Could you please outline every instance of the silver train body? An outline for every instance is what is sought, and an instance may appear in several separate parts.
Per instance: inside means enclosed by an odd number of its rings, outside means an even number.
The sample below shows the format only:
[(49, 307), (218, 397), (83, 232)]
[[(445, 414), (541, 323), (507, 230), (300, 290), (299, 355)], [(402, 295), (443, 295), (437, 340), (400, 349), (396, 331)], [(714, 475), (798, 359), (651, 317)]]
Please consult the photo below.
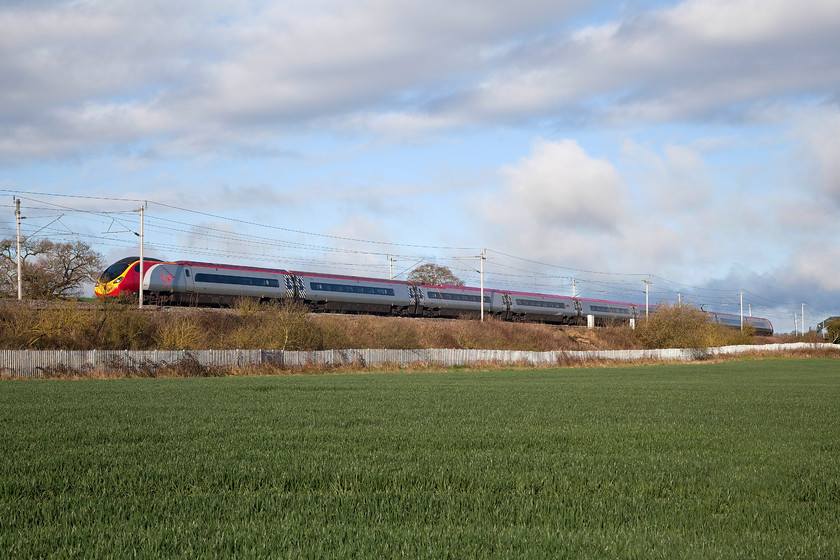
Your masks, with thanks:
[[(417, 317), (459, 317), (479, 315), (482, 310), (480, 289), (466, 286), (432, 286), (403, 281), (187, 261), (150, 263), (143, 277), (144, 298), (148, 303), (199, 305), (231, 305), (244, 296), (266, 302), (301, 301), (314, 311), (370, 313)], [(596, 324), (602, 325), (612, 321), (627, 321), (644, 316), (645, 307), (627, 303), (506, 290), (484, 289), (484, 314), (508, 321), (527, 321), (564, 324), (585, 324), (590, 316)], [(745, 322), (752, 324), (757, 334), (770, 335), (774, 330), (767, 319), (744, 317)], [(732, 326), (740, 326), (740, 316), (715, 313), (708, 313), (714, 321)]]

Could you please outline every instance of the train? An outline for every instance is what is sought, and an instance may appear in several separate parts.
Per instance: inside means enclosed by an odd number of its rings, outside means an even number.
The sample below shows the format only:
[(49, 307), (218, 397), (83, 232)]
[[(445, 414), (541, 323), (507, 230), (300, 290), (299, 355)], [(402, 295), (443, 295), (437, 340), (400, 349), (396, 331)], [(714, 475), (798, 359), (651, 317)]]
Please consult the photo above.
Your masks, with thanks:
[[(628, 322), (645, 316), (645, 307), (630, 303), (501, 289), (481, 289), (475, 287), (448, 285), (429, 285), (408, 281), (191, 261), (166, 261), (144, 258), (142, 283), (144, 303), (163, 305), (228, 306), (245, 297), (265, 302), (299, 301), (315, 312), (361, 313), (413, 317), (468, 317), (482, 314), (505, 321), (524, 321), (571, 325), (582, 324), (604, 325), (616, 322)], [(141, 285), (139, 257), (129, 256), (109, 265), (99, 278), (94, 290), (98, 297), (137, 294)], [(770, 320), (757, 317), (743, 317), (744, 323), (752, 325), (756, 334), (769, 336), (774, 333)], [(711, 321), (733, 327), (741, 327), (741, 316), (705, 311)], [(648, 312), (656, 312), (656, 306), (650, 306)]]

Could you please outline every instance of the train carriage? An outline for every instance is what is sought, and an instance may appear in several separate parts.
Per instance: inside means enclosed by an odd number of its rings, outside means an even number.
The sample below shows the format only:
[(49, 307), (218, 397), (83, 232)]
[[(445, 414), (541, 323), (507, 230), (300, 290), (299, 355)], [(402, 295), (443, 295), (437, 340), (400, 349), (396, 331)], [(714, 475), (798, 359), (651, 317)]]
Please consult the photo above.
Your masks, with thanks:
[[(110, 265), (103, 271), (93, 291), (97, 297), (129, 295), (137, 293), (140, 286), (140, 258), (131, 256), (121, 259)], [(144, 259), (144, 277), (151, 266), (162, 261), (152, 258)]]
[[(424, 314), (429, 315), (447, 317), (458, 317), (476, 315), (480, 315), (482, 307), (481, 289), (472, 287), (445, 285), (434, 286), (424, 285), (420, 287), (424, 294)], [(503, 312), (506, 308), (502, 300), (502, 293), (496, 290), (484, 289), (484, 314), (498, 314)]]
[(583, 316), (593, 316), (597, 325), (604, 325), (612, 321), (628, 322), (637, 316), (637, 310), (634, 305), (627, 303), (614, 302), (602, 300), (582, 299), (577, 299)]
[(753, 317), (745, 317), (744, 320), (753, 326), (755, 330), (755, 334), (763, 336), (772, 336), (773, 332), (773, 327), (771, 323), (768, 319)]
[(402, 281), (300, 272), (291, 272), (293, 279), (291, 286), (296, 298), (309, 304), (314, 310), (329, 311), (413, 315), (417, 307), (417, 297), (412, 290), (413, 284)]
[(571, 324), (578, 321), (580, 314), (579, 309), (574, 299), (568, 297), (536, 293), (518, 292), (506, 292), (510, 302), (511, 317), (518, 320), (565, 324)]
[(283, 270), (241, 266), (226, 265), (188, 261), (180, 261), (173, 263), (161, 263), (153, 265), (144, 273), (144, 290), (148, 292), (150, 301), (212, 305), (232, 305), (239, 299), (245, 297), (265, 302), (281, 301), (286, 293), (284, 277), (289, 273)]
[[(757, 335), (772, 335), (773, 331), (773, 327), (769, 320), (755, 317), (743, 317), (743, 325), (752, 325)], [(740, 315), (728, 314), (724, 313), (708, 312), (715, 322), (731, 327), (740, 328), (742, 319)]]

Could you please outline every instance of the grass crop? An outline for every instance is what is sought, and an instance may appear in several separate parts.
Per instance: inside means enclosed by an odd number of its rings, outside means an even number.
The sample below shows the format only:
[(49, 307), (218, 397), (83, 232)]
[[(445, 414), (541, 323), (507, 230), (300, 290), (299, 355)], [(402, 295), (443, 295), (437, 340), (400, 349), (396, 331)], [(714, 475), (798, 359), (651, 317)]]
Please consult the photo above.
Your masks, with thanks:
[(0, 557), (370, 557), (771, 558), (835, 558), (840, 556), (840, 481), (840, 371), (835, 359), (782, 359), (695, 365), (628, 367), (618, 369), (297, 376), (240, 378), (59, 381), (5, 381), (0, 394)]

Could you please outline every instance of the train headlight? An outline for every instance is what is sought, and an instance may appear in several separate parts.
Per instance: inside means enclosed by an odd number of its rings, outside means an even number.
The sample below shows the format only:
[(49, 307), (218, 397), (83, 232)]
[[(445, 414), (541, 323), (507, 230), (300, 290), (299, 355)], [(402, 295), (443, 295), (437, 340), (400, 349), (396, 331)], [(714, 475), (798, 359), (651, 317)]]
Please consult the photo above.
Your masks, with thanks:
[(118, 277), (112, 282), (115, 286), (119, 284), (124, 278), (125, 277)]

